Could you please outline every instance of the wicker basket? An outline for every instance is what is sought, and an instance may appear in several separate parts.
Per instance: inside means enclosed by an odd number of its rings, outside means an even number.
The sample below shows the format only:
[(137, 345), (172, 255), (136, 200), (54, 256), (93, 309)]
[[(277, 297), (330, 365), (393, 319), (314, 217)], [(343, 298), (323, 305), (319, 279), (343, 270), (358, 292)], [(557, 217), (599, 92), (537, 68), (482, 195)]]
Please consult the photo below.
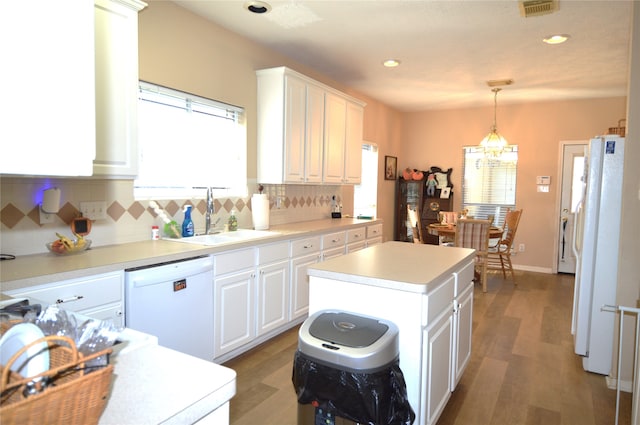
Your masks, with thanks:
[[(86, 357), (79, 353), (73, 340), (67, 337), (51, 335), (27, 345), (17, 352), (4, 366), (0, 366), (1, 373), (0, 392), (0, 421), (1, 425), (22, 424), (76, 424), (80, 425), (97, 424), (105, 408), (110, 391), (113, 365), (109, 364), (98, 367), (87, 367), (86, 363), (91, 360), (103, 356), (107, 359), (112, 350), (106, 349)], [(50, 359), (50, 369), (33, 377), (25, 378), (9, 369), (24, 351), (36, 344), (41, 344), (43, 340), (48, 344)], [(25, 396), (25, 389), (32, 386), (36, 382), (36, 394)], [(40, 383), (48, 380), (48, 385), (42, 390)], [(33, 380), (40, 377), (46, 377), (42, 380)]]
[(625, 132), (626, 128), (622, 123), (626, 123), (626, 119), (622, 119), (618, 121), (618, 126), (616, 127), (609, 127), (608, 130), (607, 134), (614, 134), (623, 137), (625, 136)]

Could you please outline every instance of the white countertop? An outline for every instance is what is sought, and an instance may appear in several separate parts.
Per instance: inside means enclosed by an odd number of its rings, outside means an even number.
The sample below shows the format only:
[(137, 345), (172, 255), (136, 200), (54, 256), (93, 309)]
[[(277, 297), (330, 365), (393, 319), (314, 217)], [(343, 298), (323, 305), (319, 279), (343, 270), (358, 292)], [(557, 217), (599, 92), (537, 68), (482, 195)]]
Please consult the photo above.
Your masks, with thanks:
[(174, 424), (178, 425), (194, 423), (230, 400), (236, 393), (236, 372), (231, 369), (157, 345), (147, 345), (131, 351), (113, 356), (111, 361), (115, 364), (112, 390), (106, 407), (100, 419), (99, 424), (109, 425)]
[(362, 220), (350, 218), (327, 219), (272, 226), (268, 229), (278, 233), (265, 238), (215, 246), (208, 246), (174, 242), (163, 240), (152, 240), (106, 246), (94, 247), (80, 254), (64, 256), (48, 253), (20, 256), (14, 260), (0, 261), (0, 291), (9, 291), (25, 287), (131, 268), (211, 254), (227, 250), (290, 239), (295, 237), (335, 230), (346, 230), (352, 227), (373, 223), (381, 223), (381, 220)]
[(476, 253), (473, 249), (450, 247), (422, 244), (414, 244), (403, 242), (388, 242), (375, 245), (365, 250), (358, 251), (310, 266), (306, 269), (309, 276), (338, 280), (411, 292), (426, 293), (430, 291), (429, 284), (438, 281), (440, 277), (450, 275), (462, 261), (470, 261)]

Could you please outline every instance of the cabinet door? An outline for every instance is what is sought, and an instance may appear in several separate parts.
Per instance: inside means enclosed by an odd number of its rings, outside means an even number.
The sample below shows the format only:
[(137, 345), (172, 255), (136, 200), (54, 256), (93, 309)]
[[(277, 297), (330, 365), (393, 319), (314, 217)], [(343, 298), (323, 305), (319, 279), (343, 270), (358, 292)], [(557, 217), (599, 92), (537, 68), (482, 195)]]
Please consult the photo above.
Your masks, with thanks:
[(257, 334), (258, 336), (288, 323), (289, 317), (289, 288), (290, 282), (289, 275), (289, 259), (279, 262), (259, 267), (257, 278), (258, 291), (257, 306)]
[(135, 177), (138, 169), (137, 123), (138, 63), (138, 12), (143, 5), (139, 2), (104, 0), (95, 0), (95, 19), (96, 31), (95, 48), (96, 78), (96, 157), (94, 161), (94, 175), (120, 177)]
[(423, 374), (422, 393), (425, 398), (421, 404), (421, 416), (427, 425), (435, 424), (450, 397), (451, 359), (451, 355), (453, 336), (453, 314), (449, 311), (441, 316), (424, 331), (423, 342), (423, 365), (425, 373)]
[(284, 138), (285, 136), (284, 145), (284, 180), (288, 182), (297, 183), (303, 182), (305, 178), (305, 139), (306, 131), (305, 126), (306, 112), (306, 83), (295, 77), (286, 75), (285, 78), (285, 97)]
[(313, 254), (292, 259), (291, 264), (291, 320), (308, 315), (309, 299), (309, 278), (307, 274), (307, 267), (318, 262), (320, 259), (320, 253), (315, 253)]
[(362, 162), (363, 123), (363, 118), (364, 112), (361, 106), (348, 101), (346, 111), (346, 138), (344, 183), (353, 184), (361, 184)]
[(305, 177), (305, 181), (311, 183), (318, 183), (322, 182), (323, 162), (324, 124), (325, 91), (321, 88), (307, 83), (306, 112), (306, 128), (305, 161), (304, 167)]
[(43, 1), (36, 4), (26, 1), (7, 1), (0, 4), (0, 37), (2, 41), (2, 56), (3, 64), (0, 68), (0, 79), (3, 83), (2, 95), (5, 102), (0, 130), (0, 174), (44, 175), (59, 176), (90, 176), (93, 171), (93, 160), (95, 156), (95, 93), (94, 18), (93, 1)]
[(254, 269), (252, 269), (215, 278), (214, 283), (215, 310), (214, 314), (215, 332), (214, 336), (215, 346), (215, 358), (225, 354), (251, 341), (255, 335), (253, 294), (255, 277)]
[(473, 281), (466, 287), (454, 302), (454, 338), (453, 363), (451, 385), (452, 383), (451, 391), (454, 391), (471, 356), (472, 329), (473, 295)]
[(93, 309), (80, 311), (79, 313), (83, 314), (89, 317), (100, 320), (111, 320), (115, 326), (121, 328), (125, 326), (124, 319), (124, 309), (122, 303), (112, 304), (114, 305), (105, 306)]
[(421, 219), (421, 222), (423, 230), (423, 235), (426, 235), (426, 243), (437, 245), (439, 245), (439, 236), (430, 234), (427, 230), (428, 225), (439, 221), (439, 211), (452, 211), (453, 199), (453, 192), (448, 199), (429, 197), (424, 197)]
[(396, 225), (394, 237), (395, 241), (413, 242), (413, 229), (407, 226), (407, 204), (419, 211), (422, 203), (422, 195), (424, 183), (424, 179), (416, 181), (412, 180), (406, 180), (399, 178), (396, 189)]
[(323, 181), (326, 183), (334, 183), (338, 184), (343, 183), (344, 178), (346, 123), (346, 105), (347, 103), (345, 99), (332, 93), (325, 94), (325, 133), (324, 148)]

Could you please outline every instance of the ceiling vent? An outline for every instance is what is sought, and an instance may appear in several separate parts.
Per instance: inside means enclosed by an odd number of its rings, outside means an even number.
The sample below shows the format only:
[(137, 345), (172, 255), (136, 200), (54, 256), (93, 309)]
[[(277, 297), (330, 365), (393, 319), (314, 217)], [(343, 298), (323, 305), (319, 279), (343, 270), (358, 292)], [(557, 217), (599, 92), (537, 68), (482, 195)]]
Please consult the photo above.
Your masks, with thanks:
[(520, 12), (522, 17), (529, 17), (540, 16), (552, 13), (558, 10), (558, 0), (521, 0), (519, 3)]

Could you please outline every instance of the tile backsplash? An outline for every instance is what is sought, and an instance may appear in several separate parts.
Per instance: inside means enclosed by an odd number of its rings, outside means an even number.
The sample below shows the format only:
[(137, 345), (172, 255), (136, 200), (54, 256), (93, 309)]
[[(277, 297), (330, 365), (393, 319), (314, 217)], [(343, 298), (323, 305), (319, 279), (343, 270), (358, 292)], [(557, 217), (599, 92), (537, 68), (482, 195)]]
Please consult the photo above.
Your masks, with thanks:
[[(79, 215), (80, 202), (104, 201), (106, 206), (106, 219), (94, 221), (88, 238), (92, 240), (92, 247), (151, 239), (151, 225), (159, 225), (162, 231), (163, 224), (147, 201), (135, 200), (133, 196), (133, 182), (129, 180), (111, 180), (3, 177), (0, 181), (0, 252), (4, 254), (25, 255), (46, 252), (45, 244), (56, 239), (55, 232), (72, 236), (69, 226), (70, 221)], [(343, 198), (342, 186), (276, 185), (264, 185), (264, 190), (270, 198), (270, 224), (273, 225), (326, 218), (330, 217), (331, 199), (334, 195), (339, 202)], [(253, 228), (250, 195), (245, 198), (215, 198), (215, 212), (211, 219), (212, 227), (222, 230), (232, 209), (236, 209), (239, 228)], [(204, 199), (183, 199), (179, 200), (155, 200), (169, 217), (181, 224), (183, 220), (182, 207), (188, 203), (194, 206), (192, 216), (197, 233), (204, 232), (206, 204)], [(61, 188), (60, 211), (56, 214), (52, 224), (40, 224), (39, 209), (43, 190), (52, 187)], [(255, 181), (249, 183), (249, 193), (257, 193)]]

